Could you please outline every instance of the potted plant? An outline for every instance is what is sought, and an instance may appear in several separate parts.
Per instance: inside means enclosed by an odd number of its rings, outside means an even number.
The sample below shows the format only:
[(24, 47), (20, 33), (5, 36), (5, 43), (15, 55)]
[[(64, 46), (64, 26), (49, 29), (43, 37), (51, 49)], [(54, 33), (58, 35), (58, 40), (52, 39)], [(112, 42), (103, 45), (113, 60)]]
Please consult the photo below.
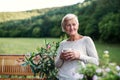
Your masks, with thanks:
[(108, 55), (109, 52), (108, 51), (104, 51), (103, 58), (104, 62), (101, 63), (103, 64), (101, 64), (98, 66), (97, 66), (93, 64), (86, 64), (86, 66), (84, 67), (80, 66), (80, 68), (78, 70), (79, 73), (84, 75), (85, 76), (81, 79), (84, 80), (120, 80), (120, 65), (119, 67), (116, 63), (110, 62), (109, 57), (109, 53)]
[(37, 52), (35, 52), (29, 53), (25, 55), (25, 61), (24, 59), (25, 62), (21, 65), (23, 66), (30, 65), (31, 68), (33, 73), (34, 73), (34, 75), (35, 77), (38, 73), (40, 78), (40, 79), (53, 80), (57, 80), (56, 76), (57, 70), (54, 63), (54, 57), (55, 59), (57, 49), (59, 45), (59, 42), (47, 43), (45, 40), (45, 47), (41, 47), (37, 49)]

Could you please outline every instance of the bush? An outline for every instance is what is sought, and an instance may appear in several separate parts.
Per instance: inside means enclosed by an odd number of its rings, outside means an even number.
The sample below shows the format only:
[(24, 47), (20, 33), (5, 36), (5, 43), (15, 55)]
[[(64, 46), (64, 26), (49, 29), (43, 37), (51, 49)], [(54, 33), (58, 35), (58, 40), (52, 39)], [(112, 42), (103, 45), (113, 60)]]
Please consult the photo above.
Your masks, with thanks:
[(104, 63), (102, 63), (102, 64), (98, 66), (93, 64), (86, 64), (86, 67), (82, 67), (82, 65), (78, 70), (79, 73), (84, 75), (85, 76), (81, 79), (84, 80), (120, 80), (120, 66), (119, 66), (115, 63), (111, 63), (109, 60), (109, 56), (108, 51), (104, 51), (103, 57), (104, 61), (103, 59)]
[(59, 42), (55, 43), (56, 42), (50, 43), (46, 43), (46, 40), (45, 42), (46, 46), (44, 47), (38, 48), (37, 50), (39, 51), (35, 52), (29, 53), (25, 55), (25, 60), (23, 61), (26, 61), (22, 64), (21, 65), (23, 66), (30, 65), (31, 68), (33, 73), (34, 73), (34, 75), (35, 77), (38, 73), (39, 75), (39, 76), (41, 79), (46, 78), (48, 80), (56, 80), (57, 79), (56, 76), (57, 70), (55, 66), (54, 59), (56, 55), (57, 49), (59, 45)]
[(110, 13), (106, 15), (99, 23), (100, 39), (101, 39), (101, 40), (109, 42), (119, 42), (120, 40), (120, 36), (119, 38), (120, 32), (120, 24), (119, 26), (120, 18), (120, 14), (119, 14)]

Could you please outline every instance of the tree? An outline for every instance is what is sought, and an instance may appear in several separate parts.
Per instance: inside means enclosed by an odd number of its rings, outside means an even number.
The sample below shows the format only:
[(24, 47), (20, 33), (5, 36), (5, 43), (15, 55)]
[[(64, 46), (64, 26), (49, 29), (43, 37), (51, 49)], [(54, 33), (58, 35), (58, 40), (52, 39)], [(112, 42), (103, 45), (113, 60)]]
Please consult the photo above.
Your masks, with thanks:
[(119, 25), (120, 19), (120, 14), (118, 13), (119, 14), (112, 13), (110, 13), (104, 17), (99, 23), (100, 37), (101, 40), (109, 42), (119, 42), (120, 40), (120, 35), (119, 37), (120, 33), (120, 23)]
[(40, 33), (41, 31), (40, 27), (35, 27), (32, 32), (32, 36), (35, 37), (40, 37)]

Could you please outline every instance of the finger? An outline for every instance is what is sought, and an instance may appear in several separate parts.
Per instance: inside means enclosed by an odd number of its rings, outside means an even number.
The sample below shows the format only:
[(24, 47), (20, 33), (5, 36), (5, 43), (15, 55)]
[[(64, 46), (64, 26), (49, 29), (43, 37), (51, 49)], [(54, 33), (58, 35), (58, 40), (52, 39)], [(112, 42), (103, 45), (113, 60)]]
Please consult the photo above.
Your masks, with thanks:
[(61, 54), (65, 57), (70, 56), (70, 54), (69, 53), (68, 53)]
[(75, 58), (71, 55), (70, 55), (65, 58), (68, 60), (73, 60)]
[(64, 56), (65, 60), (69, 60), (70, 58), (70, 56), (65, 56), (65, 58)]
[(75, 60), (75, 57), (73, 53), (70, 58), (70, 60)]

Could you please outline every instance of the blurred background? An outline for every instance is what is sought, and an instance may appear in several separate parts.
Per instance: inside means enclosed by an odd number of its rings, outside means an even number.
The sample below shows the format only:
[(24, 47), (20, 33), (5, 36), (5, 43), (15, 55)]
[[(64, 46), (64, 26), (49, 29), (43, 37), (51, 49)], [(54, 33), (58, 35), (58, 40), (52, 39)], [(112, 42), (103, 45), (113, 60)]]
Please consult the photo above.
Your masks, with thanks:
[[(48, 42), (59, 41), (60, 37), (62, 37), (66, 34), (62, 32), (61, 27), (61, 21), (62, 17), (68, 13), (72, 13), (77, 15), (79, 20), (80, 25), (79, 28), (79, 33), (83, 35), (90, 36), (94, 41), (100, 58), (101, 58), (104, 51), (109, 51), (110, 56), (110, 60), (116, 62), (120, 65), (119, 59), (120, 53), (119, 55), (120, 45), (120, 0), (81, 0), (63, 0), (65, 1), (59, 0), (54, 0), (57, 2), (55, 2), (51, 0), (45, 0), (45, 2), (40, 2), (40, 1), (36, 3), (33, 2), (29, 3), (30, 1), (23, 0), (22, 4), (21, 2), (20, 4), (19, 0), (15, 2), (15, 0), (11, 1), (11, 2), (4, 0), (0, 0), (0, 50), (0, 54), (26, 54), (24, 53), (35, 51), (37, 47), (45, 46), (44, 45), (45, 38)], [(32, 9), (33, 4), (36, 5)], [(69, 2), (71, 1), (76, 1), (74, 2)], [(38, 5), (40, 6), (38, 8), (37, 4)], [(41, 8), (40, 4), (41, 5), (43, 6)], [(26, 2), (26, 3), (23, 2), (27, 1)], [(3, 7), (6, 6), (5, 8)]]

